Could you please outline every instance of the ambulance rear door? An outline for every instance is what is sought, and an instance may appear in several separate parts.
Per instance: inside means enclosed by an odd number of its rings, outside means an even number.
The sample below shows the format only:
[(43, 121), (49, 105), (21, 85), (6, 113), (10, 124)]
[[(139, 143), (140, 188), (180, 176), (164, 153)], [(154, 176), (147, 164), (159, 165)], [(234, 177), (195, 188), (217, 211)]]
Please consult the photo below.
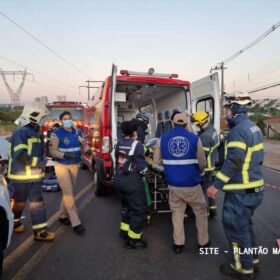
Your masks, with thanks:
[(204, 111), (209, 112), (211, 122), (219, 133), (220, 129), (220, 93), (219, 80), (218, 73), (214, 73), (191, 83), (190, 89), (191, 93), (192, 112), (200, 111)]

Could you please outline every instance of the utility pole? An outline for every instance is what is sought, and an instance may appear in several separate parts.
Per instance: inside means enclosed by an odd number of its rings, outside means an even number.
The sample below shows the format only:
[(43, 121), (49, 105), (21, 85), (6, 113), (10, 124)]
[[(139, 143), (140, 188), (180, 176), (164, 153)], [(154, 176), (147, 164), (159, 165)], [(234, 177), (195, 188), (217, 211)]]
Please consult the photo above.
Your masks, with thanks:
[(90, 86), (90, 83), (103, 83), (103, 81), (92, 81), (88, 80), (84, 82), (88, 83), (87, 84), (87, 86), (79, 86), (79, 88), (87, 88), (88, 96), (88, 101), (90, 101), (90, 89), (95, 88), (100, 88), (96, 86)]

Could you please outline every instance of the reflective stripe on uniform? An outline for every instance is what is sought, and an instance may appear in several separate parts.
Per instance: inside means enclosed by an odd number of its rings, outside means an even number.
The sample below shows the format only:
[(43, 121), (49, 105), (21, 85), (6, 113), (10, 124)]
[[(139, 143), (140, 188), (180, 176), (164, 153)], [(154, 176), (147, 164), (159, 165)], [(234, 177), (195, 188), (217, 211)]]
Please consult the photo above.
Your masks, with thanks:
[(225, 175), (225, 174), (220, 171), (218, 173), (217, 171), (216, 177), (222, 181), (222, 182), (227, 183), (230, 179), (231, 178)]
[(33, 157), (32, 160), (31, 166), (34, 167), (36, 167), (38, 163), (38, 157)]
[(207, 157), (207, 169), (206, 167), (205, 171), (211, 171), (215, 170), (215, 167), (212, 166), (212, 160), (211, 158), (212, 154), (216, 148), (219, 148), (217, 147), (221, 144), (218, 142), (217, 144), (212, 147), (203, 147), (204, 151), (209, 151), (209, 153)]
[(122, 222), (121, 221), (120, 228), (122, 231), (129, 231), (129, 224)]
[(233, 242), (232, 245), (233, 245), (233, 249), (234, 259), (235, 263), (234, 268), (240, 270), (242, 269), (242, 266), (240, 260), (240, 256), (238, 252), (238, 246), (236, 242)]
[(142, 235), (142, 233), (136, 233), (134, 232), (130, 229), (129, 228), (128, 235), (131, 239), (140, 239)]
[(41, 229), (45, 227), (47, 227), (47, 223), (45, 222), (43, 223), (37, 224), (32, 226), (32, 228), (36, 230), (37, 229)]
[(232, 141), (227, 143), (227, 148), (239, 148), (245, 150), (246, 150), (247, 146), (246, 143), (239, 141)]
[(197, 159), (193, 159), (179, 160), (167, 160), (163, 159), (163, 164), (170, 165), (183, 165), (194, 164), (198, 164), (198, 160)]
[(232, 184), (228, 184), (224, 185), (223, 190), (244, 190), (253, 188), (262, 187), (264, 184), (264, 180), (259, 180), (257, 181), (251, 182), (246, 184), (240, 183)]
[(72, 148), (58, 148), (59, 151), (64, 152), (74, 152), (82, 150), (81, 149), (81, 147), (76, 147)]
[(215, 167), (210, 167), (212, 168), (205, 168), (204, 171), (214, 171), (215, 169)]
[(28, 154), (31, 155), (32, 151), (32, 147), (34, 143), (41, 143), (41, 139), (37, 138), (29, 138), (28, 141)]
[(123, 149), (130, 150), (132, 148), (129, 146), (119, 146), (119, 149)]
[(29, 175), (25, 175), (27, 174), (22, 175), (8, 174), (8, 178), (10, 179), (17, 180), (22, 180), (22, 181), (34, 179), (41, 179), (46, 175), (43, 173), (38, 173), (40, 174)]
[(28, 145), (24, 144), (20, 144), (14, 147), (14, 152), (17, 152), (19, 150), (24, 149), (28, 150)]
[(249, 168), (251, 161), (252, 157), (252, 153), (255, 152), (259, 151), (263, 149), (263, 143), (259, 143), (261, 144), (258, 144), (248, 148), (247, 154), (246, 154), (243, 166), (242, 167), (242, 175), (243, 183), (245, 184), (249, 183)]
[(254, 270), (252, 269), (238, 269), (233, 265), (231, 263), (231, 267), (235, 270), (242, 273), (243, 274), (250, 274), (254, 273)]
[(11, 149), (9, 155), (10, 159), (8, 165), (8, 178), (14, 180), (22, 180), (22, 181), (34, 179), (42, 179), (45, 175), (45, 173), (43, 172), (36, 174), (31, 175), (31, 166), (27, 166), (26, 169), (26, 174), (12, 174), (11, 171), (12, 162), (11, 153)]

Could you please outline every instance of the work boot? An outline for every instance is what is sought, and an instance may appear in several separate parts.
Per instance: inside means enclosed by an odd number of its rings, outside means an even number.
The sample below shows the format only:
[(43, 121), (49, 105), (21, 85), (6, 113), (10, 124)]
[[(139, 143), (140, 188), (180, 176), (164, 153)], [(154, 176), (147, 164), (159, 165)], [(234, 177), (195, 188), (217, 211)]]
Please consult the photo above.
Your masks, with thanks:
[(79, 235), (83, 235), (85, 233), (85, 229), (82, 224), (80, 224), (78, 225), (73, 227), (73, 231), (77, 234)]
[(141, 238), (142, 239), (136, 239), (128, 238), (126, 245), (126, 248), (129, 249), (142, 249), (147, 247), (147, 242)]
[(179, 245), (173, 244), (173, 249), (176, 254), (179, 254), (183, 252), (184, 246), (185, 245)]
[(25, 229), (24, 225), (20, 222), (16, 222), (15, 224), (14, 222), (14, 232), (17, 233), (22, 233), (26, 230)]
[(119, 235), (120, 238), (126, 240), (128, 239), (128, 232), (123, 230), (120, 230)]
[(259, 258), (254, 258), (253, 261), (253, 268), (255, 273), (258, 273), (260, 269), (260, 262)]
[(254, 276), (253, 269), (251, 273), (249, 272), (247, 273), (239, 271), (233, 268), (233, 266), (229, 264), (224, 264), (220, 266), (220, 269), (221, 273), (227, 276), (229, 276), (233, 278), (244, 280), (247, 280), (254, 279)]
[(70, 218), (65, 217), (67, 218), (59, 218), (60, 223), (63, 225), (71, 225), (71, 223), (69, 219)]
[(39, 241), (54, 241), (55, 237), (55, 234), (53, 232), (49, 232), (45, 230), (41, 230), (39, 231), (34, 233), (34, 240)]

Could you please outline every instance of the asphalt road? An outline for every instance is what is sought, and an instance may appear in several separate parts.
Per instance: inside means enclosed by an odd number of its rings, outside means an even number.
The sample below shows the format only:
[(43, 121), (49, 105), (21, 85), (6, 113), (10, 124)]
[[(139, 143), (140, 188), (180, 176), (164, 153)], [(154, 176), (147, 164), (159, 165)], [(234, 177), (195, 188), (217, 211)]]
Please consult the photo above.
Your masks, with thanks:
[[(21, 236), (15, 234), (11, 247), (7, 253), (5, 264), (4, 279), (56, 279), (151, 279), (156, 280), (173, 279), (196, 279), (200, 280), (207, 279), (227, 279), (219, 273), (218, 266), (225, 261), (227, 254), (227, 245), (219, 217), (209, 222), (209, 230), (213, 247), (218, 248), (220, 254), (198, 255), (195, 222), (194, 218), (188, 218), (186, 222), (186, 248), (183, 254), (175, 255), (171, 249), (172, 241), (172, 227), (170, 214), (158, 214), (153, 216), (152, 223), (145, 231), (145, 236), (149, 244), (147, 249), (141, 250), (128, 250), (123, 248), (123, 244), (118, 236), (120, 204), (117, 196), (95, 197), (91, 186), (92, 176), (86, 171), (82, 171), (80, 175), (80, 185), (77, 193), (87, 186), (89, 191), (82, 196), (78, 203), (81, 218), (86, 228), (86, 235), (81, 237), (74, 234), (70, 227), (60, 226), (56, 222), (50, 227), (57, 232), (57, 240), (53, 243), (45, 243), (31, 242), (17, 254), (13, 254), (31, 232), (27, 232)], [(261, 255), (261, 270), (255, 279), (280, 279), (280, 255), (271, 255), (272, 248), (276, 247), (275, 242), (276, 238), (280, 236), (280, 173), (264, 168), (264, 175), (267, 186), (265, 190), (265, 197), (262, 206), (257, 209), (254, 220), (257, 237), (259, 245), (268, 248), (269, 252), (267, 255)], [(57, 211), (60, 198), (60, 193), (45, 193), (49, 218)], [(219, 216), (221, 211), (223, 196), (221, 193), (218, 200)], [(29, 221), (28, 213), (26, 213), (27, 219), (23, 222), (28, 225)]]

